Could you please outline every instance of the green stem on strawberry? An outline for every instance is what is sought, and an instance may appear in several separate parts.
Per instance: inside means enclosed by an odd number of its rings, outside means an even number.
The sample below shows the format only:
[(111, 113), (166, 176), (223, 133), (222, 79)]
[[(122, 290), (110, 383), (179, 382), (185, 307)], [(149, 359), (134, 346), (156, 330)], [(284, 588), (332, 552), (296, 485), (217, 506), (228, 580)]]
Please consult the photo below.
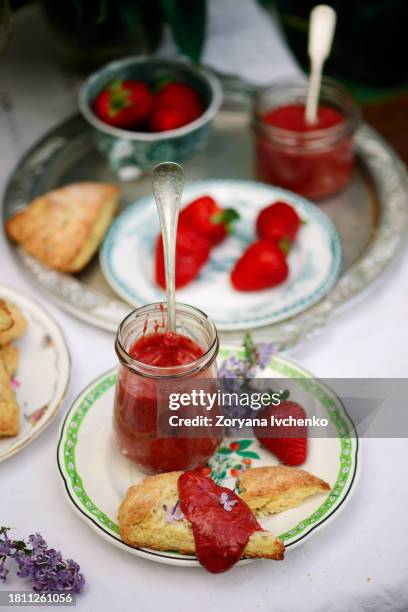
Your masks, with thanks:
[(240, 215), (235, 209), (231, 208), (227, 208), (221, 212), (211, 216), (210, 220), (213, 224), (217, 225), (219, 224), (223, 224), (227, 233), (227, 234), (231, 234), (233, 230), (234, 223), (240, 219)]

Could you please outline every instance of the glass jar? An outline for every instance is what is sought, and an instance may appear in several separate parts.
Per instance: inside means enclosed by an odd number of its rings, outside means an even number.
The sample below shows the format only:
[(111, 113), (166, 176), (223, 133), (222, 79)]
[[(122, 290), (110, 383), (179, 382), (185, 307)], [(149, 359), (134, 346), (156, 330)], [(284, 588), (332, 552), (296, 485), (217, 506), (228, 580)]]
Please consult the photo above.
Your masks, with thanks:
[(150, 334), (164, 334), (167, 326), (166, 305), (158, 303), (145, 306), (135, 310), (126, 317), (119, 326), (116, 338), (115, 347), (119, 360), (116, 388), (113, 424), (117, 442), (122, 453), (129, 459), (136, 463), (141, 470), (148, 473), (177, 470), (186, 470), (205, 465), (221, 443), (222, 433), (211, 428), (200, 428), (200, 437), (189, 435), (185, 437), (162, 437), (158, 431), (159, 407), (159, 399), (162, 387), (177, 384), (177, 390), (187, 388), (195, 381), (209, 380), (211, 384), (217, 384), (217, 369), (216, 360), (219, 348), (219, 341), (216, 329), (212, 321), (201, 310), (182, 304), (176, 304), (176, 332), (190, 340), (201, 349), (202, 355), (188, 363), (165, 367), (150, 365), (131, 357), (132, 349), (141, 338), (149, 343)]
[(259, 93), (254, 102), (252, 124), (255, 140), (255, 153), (256, 175), (259, 180), (277, 185), (312, 199), (320, 199), (336, 193), (346, 186), (351, 176), (354, 159), (353, 137), (358, 126), (360, 118), (360, 111), (345, 88), (333, 80), (324, 78), (322, 82), (319, 105), (333, 108), (343, 116), (343, 122), (321, 129), (310, 129), (306, 131), (296, 131), (271, 125), (265, 122), (264, 117), (268, 111), (294, 104), (305, 106), (308, 86), (307, 81), (283, 81)]

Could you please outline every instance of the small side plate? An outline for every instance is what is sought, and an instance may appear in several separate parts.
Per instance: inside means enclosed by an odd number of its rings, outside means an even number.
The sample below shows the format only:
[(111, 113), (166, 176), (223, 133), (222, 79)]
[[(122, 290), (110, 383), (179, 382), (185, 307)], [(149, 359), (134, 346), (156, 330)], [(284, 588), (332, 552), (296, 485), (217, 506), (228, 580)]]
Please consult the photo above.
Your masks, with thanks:
[[(111, 370), (90, 384), (73, 403), (62, 425), (57, 454), (58, 466), (68, 501), (81, 518), (100, 536), (112, 544), (132, 554), (156, 562), (185, 567), (198, 566), (196, 557), (173, 552), (130, 547), (121, 540), (117, 523), (117, 512), (129, 486), (140, 482), (144, 475), (118, 451), (112, 433), (112, 416), (116, 370)], [(328, 495), (317, 495), (305, 501), (298, 507), (261, 520), (262, 527), (269, 529), (283, 540), (287, 549), (302, 544), (324, 526), (337, 517), (340, 509), (344, 508), (356, 486), (360, 461), (358, 440), (351, 422), (341, 402), (330, 389), (314, 379), (311, 374), (290, 360), (281, 356), (275, 356), (263, 374), (269, 377), (301, 379), (308, 390), (313, 396), (319, 414), (328, 418), (335, 434), (326, 438), (310, 438), (307, 462), (301, 467), (330, 483), (332, 489)], [(254, 439), (238, 440), (231, 446), (227, 439), (211, 460), (212, 476), (223, 485), (233, 488), (237, 479), (231, 474), (248, 467), (248, 456), (253, 467), (276, 464), (277, 460)], [(223, 347), (219, 355), (224, 358), (235, 352), (239, 355), (240, 351), (232, 347)]]
[[(209, 259), (196, 279), (186, 287), (177, 292), (177, 300), (201, 308), (211, 317), (218, 329), (232, 331), (249, 329), (279, 322), (299, 313), (313, 305), (331, 290), (339, 275), (341, 264), (341, 241), (336, 229), (328, 217), (318, 208), (307, 200), (290, 192), (261, 183), (237, 180), (205, 180), (188, 184), (183, 195), (184, 205), (202, 195), (211, 195), (224, 208), (235, 208), (241, 216), (232, 235), (218, 247), (214, 248)], [(134, 306), (161, 301), (165, 293), (154, 283), (154, 264), (156, 237), (159, 231), (158, 216), (153, 196), (148, 196), (139, 200), (125, 210), (111, 226), (100, 252), (101, 267), (106, 279), (118, 295)], [(283, 200), (294, 206), (304, 223), (288, 258), (290, 272), (287, 280), (279, 286), (267, 290), (244, 293), (234, 290), (230, 281), (230, 272), (235, 262), (249, 244), (255, 240), (255, 222), (260, 209), (277, 200)]]
[(71, 367), (69, 351), (63, 333), (55, 321), (35, 302), (12, 289), (1, 285), (0, 290), (0, 297), (17, 305), (22, 311), (28, 322), (27, 329), (24, 335), (13, 343), (19, 350), (20, 359), (17, 372), (12, 381), (21, 411), (20, 430), (18, 436), (7, 438), (0, 438), (0, 461), (4, 460), (21, 450), (36, 438), (50, 423), (57, 413), (62, 403), (69, 383)]

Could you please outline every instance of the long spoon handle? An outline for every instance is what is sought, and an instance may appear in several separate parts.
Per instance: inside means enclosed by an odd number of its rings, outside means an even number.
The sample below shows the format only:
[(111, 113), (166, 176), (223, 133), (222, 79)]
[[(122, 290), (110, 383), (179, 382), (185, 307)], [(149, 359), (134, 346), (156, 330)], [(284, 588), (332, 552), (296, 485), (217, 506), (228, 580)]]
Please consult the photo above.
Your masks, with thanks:
[(336, 21), (336, 13), (330, 6), (324, 5), (318, 5), (311, 10), (310, 21), (308, 50), (311, 66), (311, 72), (306, 107), (305, 118), (308, 123), (312, 124), (316, 122), (321, 80), (323, 65), (329, 54), (331, 49), (334, 33)]
[(177, 228), (179, 212), (184, 184), (184, 174), (181, 166), (172, 162), (166, 162), (158, 165), (154, 168), (152, 184), (160, 221), (163, 244), (166, 282), (167, 302), (167, 331), (176, 331), (175, 281), (175, 265)]

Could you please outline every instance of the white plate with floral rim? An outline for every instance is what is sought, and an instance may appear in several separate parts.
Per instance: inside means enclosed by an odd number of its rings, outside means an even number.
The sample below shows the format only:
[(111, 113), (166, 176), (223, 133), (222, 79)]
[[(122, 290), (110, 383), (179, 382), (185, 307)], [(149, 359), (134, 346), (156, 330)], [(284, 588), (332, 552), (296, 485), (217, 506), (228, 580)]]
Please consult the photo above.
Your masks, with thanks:
[(19, 364), (16, 372), (12, 379), (12, 385), (15, 391), (20, 409), (20, 431), (16, 437), (0, 438), (0, 461), (6, 459), (24, 448), (48, 426), (57, 413), (61, 405), (69, 384), (71, 367), (70, 354), (63, 333), (57, 324), (45, 310), (31, 299), (8, 287), (0, 285), (0, 297), (15, 304), (20, 308), (27, 320), (27, 328), (23, 336), (12, 342), (19, 350)]
[[(238, 330), (254, 328), (282, 321), (304, 310), (317, 302), (332, 289), (338, 277), (341, 266), (341, 240), (332, 222), (319, 208), (309, 201), (286, 190), (257, 182), (240, 180), (207, 180), (190, 183), (182, 195), (184, 205), (203, 194), (211, 195), (225, 208), (235, 208), (241, 216), (232, 235), (219, 246), (213, 249), (209, 259), (196, 279), (186, 287), (178, 290), (178, 301), (198, 307), (208, 314), (219, 330)], [(100, 263), (106, 279), (117, 294), (134, 306), (162, 301), (164, 292), (154, 283), (154, 252), (156, 237), (159, 231), (159, 221), (153, 196), (146, 196), (127, 208), (111, 226), (100, 251)], [(255, 239), (255, 221), (258, 213), (263, 207), (277, 200), (284, 200), (294, 207), (304, 222), (288, 258), (290, 272), (286, 281), (275, 288), (253, 292), (239, 292), (234, 290), (229, 279), (229, 272), (246, 247)]]
[[(112, 416), (116, 370), (111, 370), (94, 381), (77, 397), (67, 414), (61, 428), (57, 457), (59, 469), (68, 500), (80, 517), (104, 539), (130, 553), (157, 562), (187, 567), (199, 565), (196, 557), (169, 551), (157, 551), (145, 548), (132, 548), (120, 539), (117, 521), (117, 510), (129, 486), (139, 483), (145, 475), (117, 450), (112, 431)], [(344, 508), (356, 485), (360, 461), (358, 439), (353, 426), (339, 398), (329, 389), (301, 367), (285, 357), (274, 356), (262, 376), (299, 380), (305, 393), (310, 393), (321, 415), (327, 417), (335, 435), (325, 438), (310, 438), (307, 461), (301, 467), (328, 482), (332, 488), (329, 494), (317, 495), (303, 502), (301, 506), (260, 520), (263, 527), (269, 529), (283, 540), (287, 549), (301, 544), (336, 517), (340, 509)], [(277, 465), (277, 460), (254, 439), (225, 440), (211, 461), (212, 476), (218, 482), (233, 489), (239, 472), (251, 466)], [(240, 348), (222, 347), (219, 358), (225, 358), (234, 353), (243, 356)]]

